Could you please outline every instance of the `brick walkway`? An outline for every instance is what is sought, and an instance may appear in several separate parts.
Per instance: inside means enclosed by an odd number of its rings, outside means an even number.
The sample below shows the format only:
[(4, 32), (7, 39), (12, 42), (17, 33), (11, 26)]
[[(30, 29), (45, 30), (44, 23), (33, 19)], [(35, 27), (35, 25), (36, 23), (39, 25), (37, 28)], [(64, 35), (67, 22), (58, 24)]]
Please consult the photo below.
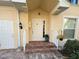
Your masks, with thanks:
[(30, 43), (26, 45), (26, 49), (25, 52), (24, 52), (19, 49), (12, 49), (4, 50), (0, 50), (0, 59), (63, 59), (63, 57), (58, 51), (54, 44), (49, 42), (40, 42), (42, 41), (38, 42), (40, 41), (36, 42), (37, 41), (33, 42), (30, 42)]
[[(60, 54), (58, 54), (60, 53), (56, 51), (56, 52), (43, 53), (25, 53), (21, 51), (19, 51), (15, 49), (9, 50), (11, 49), (7, 50), (0, 50), (0, 59), (63, 59), (62, 55)], [(56, 53), (57, 53), (57, 54), (56, 55)]]

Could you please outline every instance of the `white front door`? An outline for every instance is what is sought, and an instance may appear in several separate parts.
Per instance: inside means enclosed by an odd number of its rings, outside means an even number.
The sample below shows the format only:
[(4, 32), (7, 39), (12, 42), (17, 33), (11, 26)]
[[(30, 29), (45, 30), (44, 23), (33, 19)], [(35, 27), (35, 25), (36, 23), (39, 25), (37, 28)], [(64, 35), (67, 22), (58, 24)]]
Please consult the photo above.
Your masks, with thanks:
[(0, 49), (5, 49), (14, 48), (14, 40), (13, 33), (14, 35), (13, 27), (14, 29), (13, 25), (13, 22), (9, 20), (0, 20)]
[(43, 20), (41, 19), (32, 19), (32, 40), (35, 41), (44, 41), (43, 34)]

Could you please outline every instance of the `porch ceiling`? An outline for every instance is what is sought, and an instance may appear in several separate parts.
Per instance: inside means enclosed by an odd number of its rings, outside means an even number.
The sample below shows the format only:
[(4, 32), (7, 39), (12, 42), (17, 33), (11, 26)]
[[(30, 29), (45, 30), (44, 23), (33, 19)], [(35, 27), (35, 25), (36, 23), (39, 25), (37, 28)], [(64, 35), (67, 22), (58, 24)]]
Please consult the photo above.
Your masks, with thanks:
[(58, 0), (27, 0), (28, 6), (28, 10), (32, 11), (33, 10), (38, 9), (36, 8), (40, 8), (48, 12), (49, 12), (55, 7), (58, 2)]

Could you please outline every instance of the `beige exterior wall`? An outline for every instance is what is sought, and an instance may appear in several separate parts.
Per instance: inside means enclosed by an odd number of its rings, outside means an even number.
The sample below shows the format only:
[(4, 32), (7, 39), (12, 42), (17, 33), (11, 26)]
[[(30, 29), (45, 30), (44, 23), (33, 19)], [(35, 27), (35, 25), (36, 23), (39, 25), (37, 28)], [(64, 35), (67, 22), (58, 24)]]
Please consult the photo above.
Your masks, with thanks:
[(21, 46), (23, 46), (23, 30), (27, 31), (26, 32), (26, 43), (30, 42), (29, 41), (29, 35), (28, 22), (28, 13), (26, 12), (20, 12), (20, 20), (23, 26), (23, 29), (21, 31)]
[[(78, 14), (79, 8), (78, 6), (70, 6), (69, 9), (68, 9), (62, 13), (58, 15), (52, 15), (48, 16), (50, 17), (50, 38), (52, 42), (54, 39), (54, 34), (55, 36), (54, 32), (57, 31), (58, 31), (58, 32), (62, 30), (63, 26), (63, 20), (65, 16), (70, 17), (79, 17), (79, 12)], [(79, 32), (77, 29), (76, 35), (77, 33), (78, 32)], [(79, 26), (76, 28), (79, 29)], [(78, 35), (78, 37), (79, 37), (79, 36)]]
[[(15, 41), (15, 45), (17, 48), (18, 44), (18, 29), (17, 24), (19, 19), (19, 15), (20, 15), (20, 19), (21, 23), (22, 21), (23, 27), (26, 31), (26, 36), (27, 34), (26, 38), (27, 37), (26, 41), (27, 39), (27, 43), (32, 40), (32, 20), (33, 18), (37, 18), (44, 19), (46, 22), (46, 30), (45, 28), (46, 34), (50, 34), (50, 41), (54, 40), (53, 37), (54, 37), (54, 33), (55, 31), (59, 31), (62, 30), (63, 24), (63, 17), (68, 16), (69, 16), (73, 17), (71, 16), (75, 17), (79, 17), (79, 12), (78, 14), (79, 8), (79, 7), (75, 6), (74, 8), (74, 6), (70, 6), (70, 8), (64, 12), (60, 14), (55, 16), (56, 15), (51, 15), (43, 10), (39, 9), (37, 9), (33, 11), (26, 13), (28, 12), (20, 12), (20, 14), (19, 13), (18, 15), (18, 10), (15, 8), (14, 7), (0, 6), (0, 20), (12, 20), (14, 23), (14, 32), (15, 36), (14, 34)], [(37, 14), (40, 12), (40, 15)]]
[[(14, 7), (9, 7), (11, 6), (7, 7), (9, 6), (0, 6), (0, 20), (12, 20), (14, 24), (14, 34), (15, 46), (17, 49), (18, 45), (18, 27), (19, 19), (22, 23), (24, 31), (25, 29), (26, 31), (26, 33), (27, 37), (26, 35), (27, 42), (26, 40), (27, 44), (29, 40), (29, 36), (28, 25), (28, 13), (26, 12), (20, 12), (20, 14), (19, 14), (18, 10)], [(21, 46), (23, 46), (23, 29), (21, 32)], [(19, 18), (20, 15), (20, 19)]]
[[(48, 18), (48, 13), (43, 10), (41, 10), (40, 8), (33, 11), (30, 11), (29, 14), (29, 23), (30, 27), (29, 25), (30, 35), (29, 34), (30, 38), (29, 36), (31, 42), (32, 38), (32, 19), (35, 18), (42, 19), (46, 21), (46, 24), (45, 31), (47, 35), (49, 30), (48, 31), (48, 26), (49, 20), (48, 22), (49, 16)], [(37, 14), (40, 13), (40, 15)]]

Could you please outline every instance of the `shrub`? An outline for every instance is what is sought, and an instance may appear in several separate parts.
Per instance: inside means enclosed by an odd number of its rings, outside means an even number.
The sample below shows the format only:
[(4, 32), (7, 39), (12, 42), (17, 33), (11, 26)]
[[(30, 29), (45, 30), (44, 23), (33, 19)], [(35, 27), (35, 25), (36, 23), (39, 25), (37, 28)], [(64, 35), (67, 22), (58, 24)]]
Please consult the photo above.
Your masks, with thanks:
[(64, 46), (62, 52), (67, 55), (70, 55), (74, 52), (79, 51), (79, 41), (75, 40), (68, 40)]
[(70, 55), (68, 59), (79, 59), (79, 51), (77, 51), (75, 52)]

